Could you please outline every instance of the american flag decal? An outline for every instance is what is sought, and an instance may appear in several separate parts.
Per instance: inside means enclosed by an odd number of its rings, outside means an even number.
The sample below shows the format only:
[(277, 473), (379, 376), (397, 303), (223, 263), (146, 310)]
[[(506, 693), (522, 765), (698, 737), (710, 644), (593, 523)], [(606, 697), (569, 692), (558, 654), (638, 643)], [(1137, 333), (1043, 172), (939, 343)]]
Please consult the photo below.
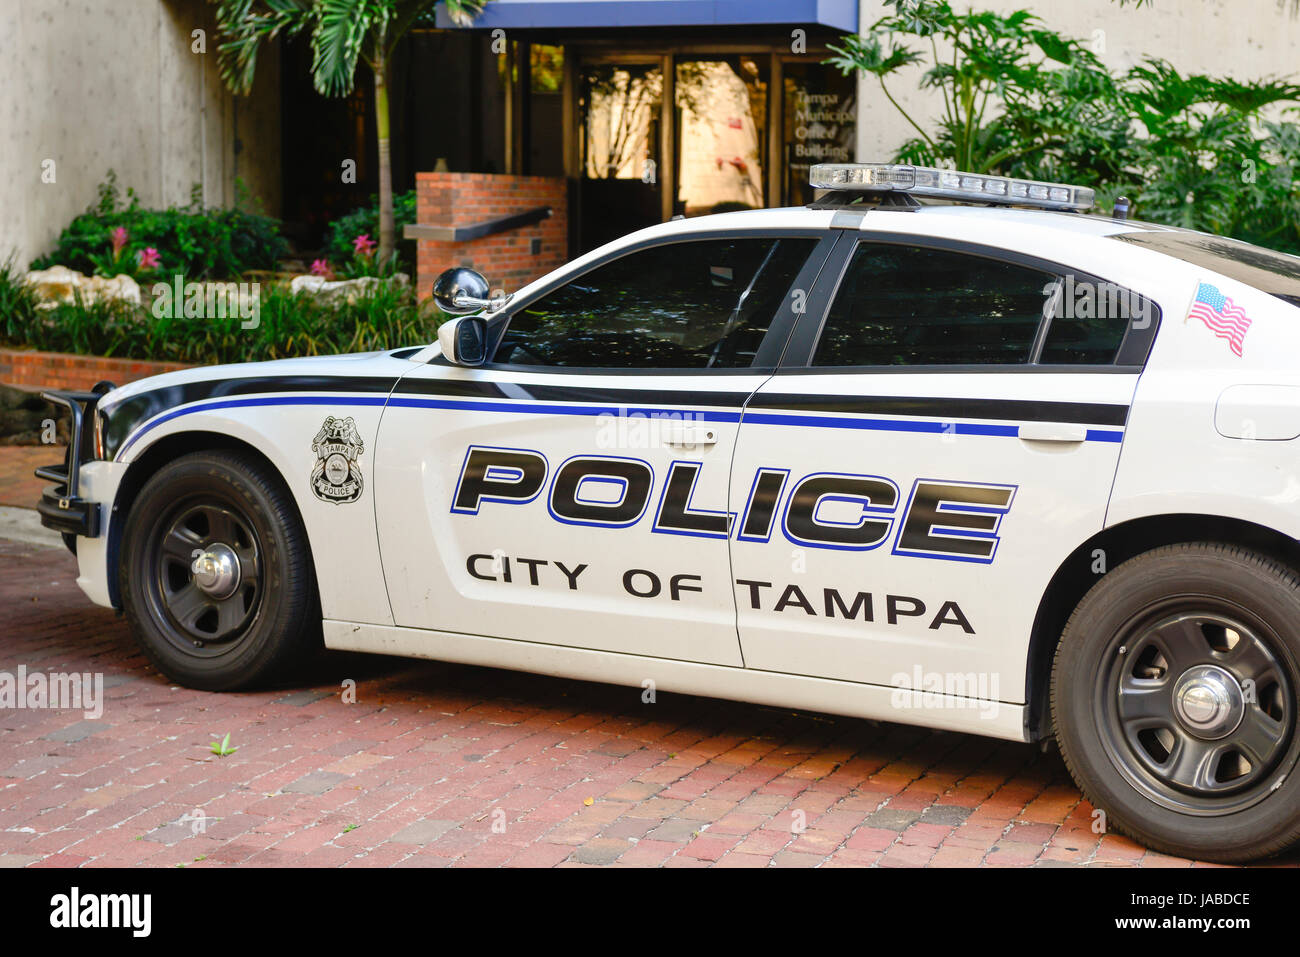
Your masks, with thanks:
[(1238, 357), (1242, 356), (1245, 336), (1251, 324), (1251, 320), (1242, 309), (1216, 287), (1207, 283), (1200, 283), (1188, 315), (1199, 319), (1218, 337), (1228, 340), (1232, 352)]

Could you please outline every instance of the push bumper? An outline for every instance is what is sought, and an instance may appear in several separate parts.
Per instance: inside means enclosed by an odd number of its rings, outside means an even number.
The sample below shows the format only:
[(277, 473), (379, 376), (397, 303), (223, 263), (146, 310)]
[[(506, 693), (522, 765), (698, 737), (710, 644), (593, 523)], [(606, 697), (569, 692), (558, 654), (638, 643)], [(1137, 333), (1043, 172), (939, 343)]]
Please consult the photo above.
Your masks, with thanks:
[(75, 551), (75, 537), (97, 538), (100, 533), (100, 504), (80, 498), (80, 469), (83, 462), (93, 459), (95, 454), (93, 428), (95, 406), (106, 389), (91, 392), (51, 391), (42, 393), (43, 398), (70, 411), (72, 420), (67, 452), (62, 463), (36, 468), (36, 476), (56, 483), (45, 488), (37, 508), (42, 525), (63, 534), (66, 543)]

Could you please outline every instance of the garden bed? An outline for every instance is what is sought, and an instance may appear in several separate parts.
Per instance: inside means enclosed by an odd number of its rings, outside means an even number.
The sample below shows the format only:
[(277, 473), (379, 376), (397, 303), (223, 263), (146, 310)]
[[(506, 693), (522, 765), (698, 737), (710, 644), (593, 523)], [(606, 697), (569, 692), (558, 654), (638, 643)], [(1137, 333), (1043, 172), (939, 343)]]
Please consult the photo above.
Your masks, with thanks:
[(77, 296), (70, 302), (42, 303), (13, 266), (0, 264), (0, 347), (176, 365), (233, 363), (301, 356), (340, 354), (428, 344), (435, 337), (437, 327), (445, 317), (430, 301), (419, 303), (407, 282), (371, 279), (353, 294), (329, 296), (294, 290), (279, 281), (242, 284), (241, 301), (256, 305), (256, 311), (212, 309), (210, 302), (191, 310), (188, 299), (160, 311), (157, 302), (99, 298), (88, 302)]

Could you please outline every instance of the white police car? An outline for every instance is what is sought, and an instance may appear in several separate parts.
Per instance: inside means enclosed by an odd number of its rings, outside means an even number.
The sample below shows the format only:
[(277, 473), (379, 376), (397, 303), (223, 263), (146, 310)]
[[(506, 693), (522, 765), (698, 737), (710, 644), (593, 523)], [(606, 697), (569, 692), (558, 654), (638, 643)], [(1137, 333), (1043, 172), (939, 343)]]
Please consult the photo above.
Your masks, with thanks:
[(817, 166), (823, 199), (806, 208), (731, 213), (661, 224), (599, 249), (504, 298), (488, 300), (481, 276), (450, 269), (435, 290), (448, 311), (484, 310), (446, 323), (428, 348), (187, 370), (93, 393), (52, 393), (73, 411), (77, 437), (40, 511), (76, 547), (82, 588), (97, 603), (123, 609), (149, 658), (172, 680), (215, 691), (262, 682), (319, 641), (332, 648), (458, 661), (895, 721), (1024, 741), (1055, 737), (1077, 782), (1113, 825), (1161, 850), (1221, 861), (1263, 857), (1300, 839), (1300, 589), (1300, 259), (1213, 236), (1080, 213), (1092, 203), (1089, 189), (905, 166)]

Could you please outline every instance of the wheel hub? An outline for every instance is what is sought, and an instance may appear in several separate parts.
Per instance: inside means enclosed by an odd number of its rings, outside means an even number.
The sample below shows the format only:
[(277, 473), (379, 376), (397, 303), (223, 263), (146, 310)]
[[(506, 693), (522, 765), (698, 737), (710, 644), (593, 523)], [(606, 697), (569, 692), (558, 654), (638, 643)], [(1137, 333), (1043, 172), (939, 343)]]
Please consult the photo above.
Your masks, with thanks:
[(1240, 724), (1245, 710), (1245, 696), (1236, 678), (1224, 669), (1214, 665), (1205, 664), (1188, 668), (1176, 682), (1173, 694), (1174, 711), (1181, 725), (1189, 732), (1203, 739), (1212, 740), (1224, 737), (1235, 731)]
[(241, 580), (241, 569), (238, 557), (232, 547), (220, 542), (215, 542), (208, 545), (204, 551), (194, 559), (191, 568), (195, 585), (203, 592), (212, 598), (220, 600), (234, 594)]

